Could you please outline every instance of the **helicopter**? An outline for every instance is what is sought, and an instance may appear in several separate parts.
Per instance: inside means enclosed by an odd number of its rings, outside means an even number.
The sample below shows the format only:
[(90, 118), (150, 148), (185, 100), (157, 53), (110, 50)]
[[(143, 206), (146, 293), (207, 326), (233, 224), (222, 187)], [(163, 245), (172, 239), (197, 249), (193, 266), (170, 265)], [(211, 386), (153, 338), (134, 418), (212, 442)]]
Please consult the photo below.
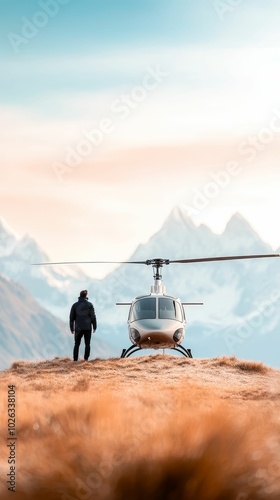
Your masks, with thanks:
[(103, 261), (71, 262), (51, 262), (32, 265), (95, 264), (134, 264), (152, 266), (153, 272), (154, 283), (151, 287), (149, 294), (140, 295), (136, 297), (130, 302), (116, 302), (116, 305), (126, 306), (130, 306), (127, 322), (129, 338), (131, 342), (131, 346), (122, 350), (121, 358), (125, 358), (138, 351), (144, 349), (169, 349), (174, 350), (182, 354), (188, 358), (193, 358), (192, 353), (190, 348), (186, 348), (181, 344), (185, 337), (186, 323), (186, 318), (184, 306), (195, 305), (203, 305), (203, 302), (183, 302), (177, 297), (166, 294), (166, 289), (162, 279), (162, 269), (164, 265), (175, 264), (186, 264), (208, 262), (263, 258), (280, 257), (280, 254), (266, 254), (262, 255), (245, 255), (199, 258), (173, 260), (157, 258), (139, 261), (107, 262)]

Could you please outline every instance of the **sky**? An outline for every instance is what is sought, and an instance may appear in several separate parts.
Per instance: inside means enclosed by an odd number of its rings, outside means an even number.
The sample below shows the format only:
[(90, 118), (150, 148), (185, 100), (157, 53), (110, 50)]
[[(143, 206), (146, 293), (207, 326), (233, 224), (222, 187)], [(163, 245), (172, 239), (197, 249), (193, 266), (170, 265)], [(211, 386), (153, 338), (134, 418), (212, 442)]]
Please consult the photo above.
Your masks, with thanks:
[[(280, 233), (277, 222), (280, 205), (279, 189), (280, 115), (280, 34), (279, 30), (280, 4), (275, 0), (195, 0), (79, 0), (11, 0), (7, 2), (1, 0), (0, 37), (0, 97), (1, 154), (0, 171), (0, 215), (22, 236), (27, 233), (36, 239), (52, 260), (127, 260), (140, 243), (145, 243), (161, 226), (175, 205), (183, 205), (196, 224), (205, 223), (215, 232), (221, 232), (231, 216), (238, 211), (246, 218), (263, 239), (275, 249), (280, 246)], [(111, 267), (87, 268), (87, 272), (96, 278), (104, 275)]]

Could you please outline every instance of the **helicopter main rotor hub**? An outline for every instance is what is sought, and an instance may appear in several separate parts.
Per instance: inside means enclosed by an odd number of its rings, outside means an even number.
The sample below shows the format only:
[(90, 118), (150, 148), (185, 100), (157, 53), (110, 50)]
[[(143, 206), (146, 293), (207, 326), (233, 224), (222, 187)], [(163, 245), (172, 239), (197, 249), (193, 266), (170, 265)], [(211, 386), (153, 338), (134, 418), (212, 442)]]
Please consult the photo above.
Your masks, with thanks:
[(162, 278), (161, 269), (163, 265), (167, 265), (170, 263), (169, 259), (162, 259), (158, 258), (160, 259), (155, 259), (147, 260), (146, 263), (148, 265), (152, 265), (153, 269), (154, 284), (151, 288), (151, 292), (154, 293), (165, 293), (165, 288), (162, 282)]
[(165, 259), (157, 258), (158, 259), (154, 259), (146, 260), (146, 264), (148, 265), (152, 265), (154, 267), (162, 267), (163, 265), (167, 265), (171, 262), (170, 261), (169, 259)]
[(146, 260), (146, 264), (148, 265), (152, 265), (153, 269), (153, 273), (155, 281), (158, 280), (162, 280), (162, 275), (160, 271), (160, 269), (164, 266), (162, 265), (167, 265), (171, 262), (170, 261), (169, 259), (165, 259), (157, 258), (159, 259), (154, 259)]

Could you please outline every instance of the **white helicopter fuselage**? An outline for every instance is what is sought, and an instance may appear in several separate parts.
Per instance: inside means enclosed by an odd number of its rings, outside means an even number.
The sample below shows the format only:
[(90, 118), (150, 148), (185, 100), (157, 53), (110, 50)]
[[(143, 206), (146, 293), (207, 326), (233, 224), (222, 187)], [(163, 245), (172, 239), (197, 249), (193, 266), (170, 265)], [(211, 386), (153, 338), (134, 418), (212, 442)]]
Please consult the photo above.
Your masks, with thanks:
[(180, 299), (172, 296), (161, 293), (150, 293), (150, 294), (139, 296), (134, 299), (131, 305), (128, 317), (128, 331), (131, 342), (136, 346), (143, 348), (157, 349), (164, 348), (170, 348), (178, 346), (184, 340), (186, 324), (186, 319), (184, 309)]

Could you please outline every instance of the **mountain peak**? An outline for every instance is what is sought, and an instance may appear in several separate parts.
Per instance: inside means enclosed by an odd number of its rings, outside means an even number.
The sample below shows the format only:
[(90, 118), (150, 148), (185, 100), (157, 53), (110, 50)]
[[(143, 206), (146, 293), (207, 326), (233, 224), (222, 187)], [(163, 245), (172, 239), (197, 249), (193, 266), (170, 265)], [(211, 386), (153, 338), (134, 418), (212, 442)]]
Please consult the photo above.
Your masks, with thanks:
[(256, 232), (245, 218), (238, 212), (236, 212), (230, 219), (227, 224), (225, 228), (224, 233), (233, 233), (237, 235), (241, 233), (243, 234), (244, 233), (253, 235), (259, 239), (260, 239), (259, 235)]
[(222, 236), (223, 239), (226, 243), (230, 247), (231, 251), (243, 251), (247, 248), (247, 251), (257, 252), (266, 251), (271, 251), (271, 249), (261, 238), (258, 233), (254, 230), (250, 224), (241, 214), (237, 212), (230, 219), (226, 226)]
[(19, 241), (19, 237), (7, 223), (4, 218), (0, 218), (0, 256), (2, 257), (10, 254), (11, 253), (18, 242)]
[(0, 217), (0, 233), (5, 233), (9, 236), (15, 239), (15, 240), (19, 240), (19, 236), (7, 222), (3, 217)]
[(168, 223), (174, 223), (174, 222), (182, 224), (182, 223), (187, 227), (191, 229), (197, 228), (196, 227), (191, 217), (190, 217), (188, 209), (182, 204), (178, 204), (180, 205), (175, 206), (170, 213), (166, 221)]
[(47, 255), (41, 248), (35, 240), (26, 233), (23, 238), (19, 240), (14, 250), (14, 256), (18, 255), (21, 259), (26, 260), (32, 259), (40, 261), (50, 261)]

